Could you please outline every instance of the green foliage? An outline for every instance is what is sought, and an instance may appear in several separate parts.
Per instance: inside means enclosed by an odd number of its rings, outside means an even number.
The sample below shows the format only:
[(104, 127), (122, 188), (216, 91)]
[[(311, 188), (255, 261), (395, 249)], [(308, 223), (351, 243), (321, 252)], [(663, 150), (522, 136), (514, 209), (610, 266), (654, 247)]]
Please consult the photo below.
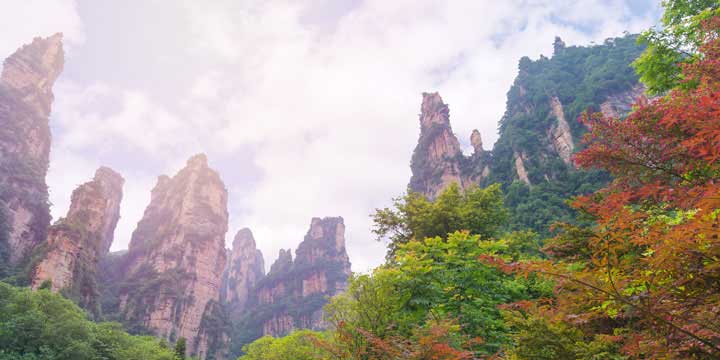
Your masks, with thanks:
[[(411, 294), (399, 291), (399, 284), (400, 270), (388, 267), (377, 268), (371, 275), (354, 275), (350, 279), (347, 291), (332, 298), (330, 302), (324, 308), (326, 320), (335, 325), (346, 324), (369, 331), (379, 337), (383, 338), (402, 324), (411, 324), (412, 322), (403, 311), (404, 305), (410, 300)], [(359, 336), (356, 341), (364, 341)]]
[(180, 337), (177, 341), (174, 347), (174, 354), (177, 359), (181, 360), (185, 359), (186, 353), (187, 352), (186, 347), (186, 340), (184, 337)]
[(142, 360), (147, 359), (174, 360), (172, 352), (162, 348), (155, 338), (132, 336), (123, 331), (121, 325), (116, 323), (95, 323), (88, 320), (84, 312), (70, 301), (59, 295), (46, 290), (32, 291), (15, 287), (0, 282), (0, 359), (46, 359), (60, 360), (105, 359), (118, 360), (125, 359)]
[(507, 359), (520, 360), (547, 360), (566, 359), (589, 360), (623, 360), (628, 358), (620, 355), (618, 345), (612, 341), (612, 336), (597, 335), (593, 338), (587, 339), (579, 329), (562, 322), (551, 322), (543, 318), (509, 313), (505, 320), (513, 327), (512, 337), (514, 345), (508, 349)]
[(394, 208), (377, 209), (373, 216), (374, 224), (373, 233), (378, 236), (378, 240), (389, 238), (389, 247), (388, 258), (391, 259), (398, 247), (414, 239), (420, 240), (430, 237), (444, 237), (455, 231), (466, 230), (473, 234), (477, 234), (485, 238), (494, 238), (505, 225), (507, 220), (507, 212), (503, 205), (503, 196), (499, 185), (491, 185), (486, 188), (475, 187), (462, 192), (457, 184), (451, 184), (431, 202), (421, 194), (411, 192), (403, 197), (394, 200)]
[[(509, 145), (510, 150), (523, 150), (529, 155), (533, 155), (535, 150), (543, 151), (548, 142), (544, 136), (537, 136), (545, 133), (555, 119), (551, 114), (550, 101), (553, 96), (557, 97), (563, 105), (565, 118), (576, 136), (584, 131), (581, 125), (574, 120), (587, 108), (598, 109), (600, 104), (606, 100), (609, 95), (617, 94), (630, 89), (636, 84), (638, 79), (630, 65), (633, 60), (637, 58), (643, 49), (636, 44), (637, 37), (632, 34), (621, 38), (607, 39), (603, 44), (589, 47), (564, 47), (555, 53), (552, 58), (542, 57), (534, 62), (526, 57), (520, 60), (518, 77), (508, 93), (506, 112), (500, 122), (500, 140), (497, 146)], [(530, 179), (534, 183), (542, 182), (542, 178)], [(511, 165), (508, 170), (515, 169)]]
[[(542, 57), (534, 61), (526, 57), (519, 61), (519, 73), (508, 94), (506, 111), (500, 122), (500, 137), (493, 149), (490, 176), (483, 181), (483, 185), (501, 183), (507, 196), (505, 201), (510, 214), (510, 228), (516, 230), (529, 229), (548, 237), (550, 224), (557, 221), (573, 222), (577, 213), (564, 203), (567, 198), (597, 190), (609, 181), (608, 175), (598, 171), (579, 171), (564, 163), (555, 152), (548, 131), (558, 122), (550, 106), (552, 97), (557, 97), (562, 105), (565, 119), (570, 127), (575, 144), (579, 148), (578, 139), (587, 131), (579, 121), (574, 121), (586, 110), (598, 111), (601, 104), (611, 96), (621, 94), (637, 85), (639, 79), (630, 65), (644, 49), (636, 43), (636, 36), (628, 35), (619, 38), (609, 39), (602, 44), (588, 47), (565, 46), (560, 39), (556, 39), (552, 58)], [(531, 186), (519, 182), (514, 161), (521, 155)]]
[(342, 326), (355, 330), (351, 343), (356, 349), (364, 348), (367, 338), (362, 331), (370, 332), (376, 337), (384, 339), (394, 336), (411, 337), (416, 329), (438, 319), (457, 319), (462, 326), (460, 332), (470, 337), (481, 337), (484, 342), (476, 347), (476, 351), (486, 354), (493, 353), (509, 340), (498, 305), (551, 293), (551, 285), (536, 278), (515, 278), (477, 260), (484, 255), (495, 255), (510, 258), (527, 257), (521, 254), (523, 248), (532, 248), (537, 251), (536, 237), (528, 233), (516, 233), (508, 239), (494, 240), (482, 240), (476, 235), (472, 236), (465, 232), (454, 232), (445, 239), (435, 237), (399, 245), (394, 259), (391, 264), (377, 269), (370, 275), (354, 276), (347, 292), (332, 299), (325, 309), (328, 321), (336, 327)]
[(572, 223), (579, 222), (577, 212), (568, 205), (568, 200), (576, 196), (590, 193), (599, 189), (610, 181), (608, 173), (595, 170), (588, 171), (564, 171), (552, 181), (544, 181), (531, 187), (517, 180), (505, 188), (505, 204), (510, 214), (510, 229), (515, 230), (527, 229), (538, 233), (545, 238), (551, 236), (550, 227), (555, 222)]
[(700, 58), (698, 50), (703, 41), (701, 28), (703, 20), (720, 15), (720, 0), (664, 0), (662, 3), (665, 11), (661, 20), (661, 28), (650, 28), (640, 36), (639, 41), (647, 45), (647, 49), (633, 64), (641, 80), (652, 94), (662, 94), (675, 87), (695, 87), (695, 82), (683, 82), (682, 65), (693, 63)]
[(317, 360), (334, 359), (331, 354), (318, 345), (318, 340), (327, 337), (322, 333), (306, 330), (299, 330), (280, 338), (275, 338), (268, 336), (263, 337), (243, 347), (244, 355), (239, 357), (238, 360), (284, 360), (288, 359), (299, 360)]

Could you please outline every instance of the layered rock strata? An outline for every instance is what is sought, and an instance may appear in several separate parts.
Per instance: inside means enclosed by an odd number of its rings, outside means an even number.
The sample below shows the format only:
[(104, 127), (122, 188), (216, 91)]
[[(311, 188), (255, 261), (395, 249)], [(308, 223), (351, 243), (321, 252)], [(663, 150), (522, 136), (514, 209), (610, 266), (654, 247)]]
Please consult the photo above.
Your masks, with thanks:
[(244, 228), (237, 232), (234, 238), (228, 261), (223, 289), (223, 299), (232, 317), (237, 318), (245, 311), (249, 300), (252, 295), (256, 285), (265, 276), (264, 265), (264, 259), (261, 251), (256, 248), (256, 244), (252, 233), (250, 229)]
[(345, 247), (345, 226), (342, 217), (312, 218), (310, 229), (296, 251), (296, 257), (293, 261), (290, 251), (283, 250), (266, 277), (257, 284), (253, 312), (267, 314), (255, 321), (262, 330), (262, 335), (282, 336), (297, 328), (322, 329), (327, 325), (323, 322), (322, 308), (329, 298), (346, 289), (351, 266)]
[(188, 353), (204, 358), (207, 353), (209, 340), (208, 331), (202, 329), (201, 324), (220, 300), (222, 276), (226, 261), (224, 239), (228, 224), (227, 191), (217, 172), (209, 168), (205, 155), (200, 154), (189, 159), (186, 166), (173, 177), (161, 176), (151, 194), (151, 201), (132, 236), (124, 268), (126, 275), (123, 287), (119, 290), (120, 301), (119, 308), (126, 322), (134, 329), (145, 329), (172, 342), (182, 337), (187, 340)]
[(22, 47), (5, 60), (0, 81), (0, 215), (7, 228), (7, 233), (0, 234), (0, 261), (16, 265), (28, 258), (32, 250), (46, 239), (47, 231), (50, 221), (47, 186), (45, 179), (48, 167), (51, 138), (49, 123), (49, 117), (54, 96), (52, 89), (54, 82), (63, 70), (64, 56), (61, 33), (45, 38), (35, 38), (31, 44)]
[(99, 259), (107, 253), (112, 242), (115, 228), (120, 217), (119, 213), (124, 179), (110, 168), (101, 167), (96, 172), (92, 181), (82, 184), (72, 193), (71, 204), (66, 217), (60, 219), (50, 228), (41, 260), (34, 269), (30, 285), (35, 289), (47, 283), (53, 291), (66, 290), (66, 294), (78, 301), (81, 305), (92, 312), (96, 312), (98, 292), (96, 281), (97, 268)]

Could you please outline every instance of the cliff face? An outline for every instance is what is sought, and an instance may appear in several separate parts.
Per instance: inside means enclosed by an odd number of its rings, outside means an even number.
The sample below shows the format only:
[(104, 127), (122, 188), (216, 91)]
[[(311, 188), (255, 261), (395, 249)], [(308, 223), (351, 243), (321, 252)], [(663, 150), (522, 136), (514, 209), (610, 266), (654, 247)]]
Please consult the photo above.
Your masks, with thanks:
[(575, 147), (573, 138), (570, 126), (565, 117), (563, 107), (558, 97), (554, 96), (550, 100), (550, 104), (552, 116), (555, 118), (555, 123), (552, 124), (548, 132), (548, 137), (556, 153), (566, 165), (572, 166), (572, 161), (571, 157)]
[(293, 261), (290, 250), (281, 250), (279, 258), (273, 263), (268, 274), (256, 284), (254, 294), (250, 299), (243, 318), (240, 322), (244, 332), (236, 342), (248, 342), (263, 335), (282, 336), (298, 328), (321, 329), (325, 327), (322, 317), (322, 308), (330, 297), (346, 289), (350, 270), (350, 264), (345, 247), (345, 226), (342, 217), (312, 218), (310, 229), (296, 251), (296, 257)]
[(161, 176), (151, 195), (151, 201), (132, 236), (124, 270), (127, 275), (123, 286), (119, 291), (120, 302), (119, 307), (128, 324), (135, 329), (146, 329), (172, 342), (181, 337), (187, 338), (188, 352), (204, 358), (208, 348), (208, 337), (198, 335), (209, 333), (201, 328), (204, 316), (219, 301), (223, 270), (226, 264), (224, 241), (228, 221), (226, 189), (218, 174), (208, 167), (206, 155), (197, 155), (188, 160), (186, 167), (173, 177)]
[(254, 290), (256, 285), (265, 276), (264, 265), (264, 259), (261, 251), (256, 248), (256, 244), (252, 233), (250, 229), (244, 228), (239, 231), (234, 238), (224, 279), (223, 290), (223, 298), (229, 312), (233, 318), (237, 318), (246, 310), (246, 306), (251, 295)]
[(342, 217), (312, 218), (310, 229), (296, 250), (296, 259), (292, 261), (289, 250), (280, 256), (268, 276), (257, 288), (259, 305), (288, 304), (283, 310), (273, 313), (271, 317), (262, 323), (263, 335), (282, 336), (297, 328), (321, 329), (325, 327), (322, 318), (322, 307), (330, 297), (346, 289), (350, 270), (350, 263), (345, 247), (345, 226)]
[(469, 157), (463, 156), (459, 143), (450, 126), (449, 109), (438, 93), (423, 93), (420, 120), (421, 129), (418, 144), (414, 150), (411, 162), (412, 176), (409, 186), (410, 191), (419, 192), (433, 199), (450, 184), (456, 183), (462, 188), (478, 183), (489, 175), (489, 153), (483, 150), (481, 134), (476, 130), (471, 133), (470, 141), (474, 149), (473, 154)]
[(35, 38), (31, 44), (24, 46), (5, 60), (0, 82), (0, 207), (2, 220), (8, 229), (7, 233), (0, 235), (0, 260), (15, 265), (26, 259), (32, 250), (45, 239), (50, 221), (47, 186), (45, 180), (48, 166), (51, 137), (48, 121), (53, 100), (52, 86), (63, 69), (64, 57), (61, 33), (47, 38)]
[[(464, 189), (474, 185), (486, 186), (493, 183), (502, 183), (506, 196), (506, 204), (510, 209), (513, 226), (524, 229), (533, 229), (545, 235), (551, 221), (571, 221), (574, 214), (562, 200), (598, 188), (609, 180), (606, 174), (578, 170), (574, 167), (573, 156), (582, 137), (587, 130), (577, 119), (584, 110), (601, 111), (609, 116), (621, 117), (628, 113), (643, 90), (630, 64), (643, 50), (636, 42), (636, 36), (629, 35), (624, 37), (606, 40), (603, 44), (586, 47), (566, 47), (560, 39), (556, 40), (553, 57), (549, 58), (542, 56), (536, 61), (525, 57), (519, 61), (518, 74), (508, 93), (506, 110), (500, 122), (499, 138), (491, 151), (484, 151), (479, 132), (474, 131), (469, 138), (475, 152), (470, 156), (463, 156), (450, 126), (448, 108), (437, 93), (423, 94), (420, 138), (411, 161), (412, 176), (409, 187), (413, 191), (422, 193), (432, 200), (449, 183), (456, 182)], [(537, 208), (540, 203), (545, 204), (543, 208)]]
[(93, 180), (79, 186), (72, 194), (71, 204), (66, 217), (61, 219), (50, 228), (45, 246), (43, 258), (34, 269), (31, 281), (32, 288), (36, 289), (49, 280), (53, 291), (65, 290), (66, 294), (77, 301), (80, 305), (94, 313), (98, 311), (96, 277), (98, 260), (107, 253), (112, 242), (115, 227), (119, 219), (119, 211), (124, 179), (110, 168), (102, 167), (96, 171)]
[(645, 93), (646, 89), (642, 83), (638, 83), (629, 90), (609, 95), (605, 101), (600, 104), (600, 110), (605, 116), (617, 118), (626, 116), (632, 109), (632, 106), (637, 99), (645, 97)]
[(423, 99), (421, 107), (420, 122), (421, 127), (419, 140), (411, 161), (411, 167), (413, 174), (409, 186), (412, 191), (419, 192), (433, 198), (448, 185), (454, 182), (461, 183), (460, 162), (462, 155), (459, 143), (452, 131), (449, 119), (449, 109), (438, 93), (423, 93)]

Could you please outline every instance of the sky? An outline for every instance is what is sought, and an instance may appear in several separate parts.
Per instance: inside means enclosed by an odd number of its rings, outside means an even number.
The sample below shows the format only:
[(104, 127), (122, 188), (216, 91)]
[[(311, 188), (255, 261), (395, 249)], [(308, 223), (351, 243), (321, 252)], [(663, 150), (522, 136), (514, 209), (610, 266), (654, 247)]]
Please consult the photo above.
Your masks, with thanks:
[(235, 233), (243, 227), (250, 227), (269, 267), (281, 248), (295, 249), (307, 231), (312, 217), (339, 216), (345, 217), (347, 249), (355, 272), (365, 272), (384, 261), (385, 245), (372, 237), (370, 214), (404, 193), (410, 177), (409, 161), (419, 135), (418, 118), (422, 92), (438, 91), (450, 107), (452, 126), (466, 152), (470, 150), (469, 135), (474, 128), (480, 130), (486, 150), (497, 140), (497, 127), (521, 57), (551, 56), (554, 36), (560, 36), (569, 46), (601, 43), (605, 38), (639, 32), (655, 24), (660, 15), (659, 1), (645, 0), (231, 0), (0, 0), (0, 58), (5, 58), (33, 38), (63, 31), (66, 56), (65, 70), (54, 86), (55, 100), (50, 121), (53, 137), (48, 183), (54, 219), (66, 213), (73, 188), (91, 179), (96, 168), (106, 164), (126, 178), (121, 215), (111, 250), (126, 249), (134, 229), (150, 199), (150, 191), (160, 174), (174, 175), (194, 153), (206, 153), (228, 188), (230, 223), (226, 242), (229, 248)]

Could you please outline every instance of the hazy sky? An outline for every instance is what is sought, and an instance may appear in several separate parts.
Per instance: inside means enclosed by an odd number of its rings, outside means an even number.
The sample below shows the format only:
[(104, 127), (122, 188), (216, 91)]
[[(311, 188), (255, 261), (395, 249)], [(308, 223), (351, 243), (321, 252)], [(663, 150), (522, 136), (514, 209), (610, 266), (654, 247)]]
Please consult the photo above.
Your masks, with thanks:
[(207, 152), (211, 166), (219, 171), (230, 193), (228, 245), (239, 228), (250, 227), (269, 265), (281, 248), (296, 248), (314, 216), (344, 216), (347, 229), (347, 244), (354, 271), (364, 271), (382, 262), (386, 246), (372, 240), (369, 214), (404, 192), (410, 176), (409, 161), (419, 133), (418, 117), (422, 91), (439, 91), (450, 107), (453, 129), (466, 149), (471, 129), (479, 129), (488, 150), (497, 138), (496, 129), (521, 56), (551, 55), (553, 37), (559, 34), (568, 45), (584, 45), (650, 27), (659, 16), (658, 1), (646, 0), (517, 0), (307, 0), (194, 0), (0, 0), (0, 57), (4, 58), (36, 36), (65, 33), (66, 68), (56, 85), (52, 119), (53, 140), (49, 181), (53, 218), (65, 215), (72, 189), (91, 178), (98, 165), (110, 165), (127, 179), (120, 220), (112, 250), (124, 249), (150, 198), (150, 190), (160, 174), (174, 175), (192, 153)]

